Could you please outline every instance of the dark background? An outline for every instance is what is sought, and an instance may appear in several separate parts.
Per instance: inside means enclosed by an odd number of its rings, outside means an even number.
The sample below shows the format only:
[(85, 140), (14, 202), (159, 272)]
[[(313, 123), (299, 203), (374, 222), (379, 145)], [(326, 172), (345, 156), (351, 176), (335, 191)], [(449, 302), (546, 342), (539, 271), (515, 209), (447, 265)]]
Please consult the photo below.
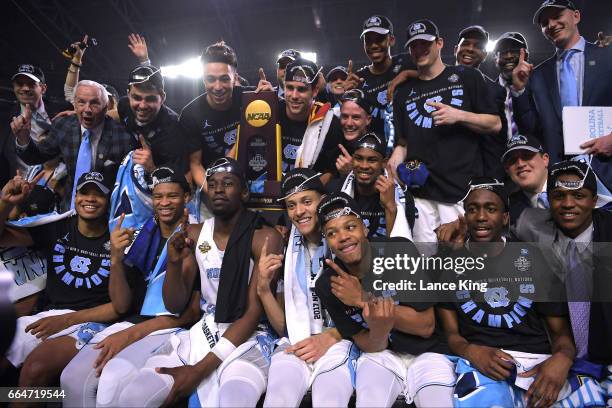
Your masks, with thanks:
[[(406, 27), (415, 19), (430, 18), (437, 24), (445, 41), (443, 56), (445, 63), (453, 63), (453, 47), (462, 28), (472, 24), (483, 24), (494, 40), (504, 31), (521, 31), (527, 38), (532, 62), (540, 62), (552, 54), (553, 48), (532, 23), (533, 14), (541, 2), (537, 0), (424, 0), (374, 0), (370, 1), (322, 0), (98, 0), (69, 1), (65, 0), (4, 0), (0, 20), (0, 110), (5, 110), (13, 99), (10, 79), (19, 63), (32, 63), (41, 67), (46, 75), (50, 96), (62, 97), (65, 77), (69, 62), (59, 52), (86, 33), (97, 39), (99, 45), (86, 50), (80, 78), (113, 84), (123, 95), (130, 69), (137, 62), (127, 47), (129, 33), (138, 32), (146, 37), (152, 62), (156, 65), (178, 64), (191, 57), (200, 55), (205, 46), (223, 38), (238, 54), (239, 72), (253, 84), (257, 81), (257, 69), (262, 66), (275, 85), (275, 64), (278, 53), (287, 48), (316, 52), (319, 64), (324, 65), (324, 72), (337, 65), (345, 65), (350, 57), (358, 68), (367, 63), (359, 36), (363, 21), (372, 14), (385, 14), (394, 22), (397, 43), (392, 52), (402, 53)], [(589, 42), (594, 40), (599, 30), (612, 34), (612, 0), (574, 0), (582, 13), (581, 32)], [(167, 104), (177, 111), (202, 91), (201, 79), (166, 78)], [(484, 72), (494, 77), (493, 55), (489, 55), (482, 67)]]

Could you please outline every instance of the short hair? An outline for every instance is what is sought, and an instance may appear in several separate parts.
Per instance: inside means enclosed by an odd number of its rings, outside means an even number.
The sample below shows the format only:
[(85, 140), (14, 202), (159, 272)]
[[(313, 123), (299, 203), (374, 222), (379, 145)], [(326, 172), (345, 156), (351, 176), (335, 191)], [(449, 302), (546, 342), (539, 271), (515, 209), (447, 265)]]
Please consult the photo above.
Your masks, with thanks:
[(224, 63), (233, 67), (237, 69), (237, 57), (235, 51), (228, 45), (223, 41), (218, 42), (208, 46), (204, 51), (201, 57), (201, 60), (203, 64), (217, 62)]
[(82, 86), (89, 86), (97, 88), (104, 106), (108, 106), (109, 99), (108, 98), (107, 92), (103, 85), (97, 82), (89, 80), (80, 80), (76, 85), (74, 89), (74, 95), (76, 96), (79, 87)]

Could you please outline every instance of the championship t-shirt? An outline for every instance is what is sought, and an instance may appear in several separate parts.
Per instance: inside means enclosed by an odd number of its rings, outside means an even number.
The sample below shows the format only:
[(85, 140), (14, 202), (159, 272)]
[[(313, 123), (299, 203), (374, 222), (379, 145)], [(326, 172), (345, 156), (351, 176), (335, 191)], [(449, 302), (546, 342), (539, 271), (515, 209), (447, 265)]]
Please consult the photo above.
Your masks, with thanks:
[(469, 181), (472, 177), (481, 176), (483, 171), (482, 156), (479, 146), (481, 135), (460, 124), (435, 126), (431, 115), (435, 108), (425, 103), (430, 101), (442, 103), (461, 110), (481, 114), (498, 114), (494, 101), (481, 73), (473, 68), (458, 66), (448, 66), (435, 78), (430, 80), (410, 79), (398, 88), (393, 103), (396, 144), (400, 139), (404, 140), (407, 147), (407, 160), (419, 160), (425, 164), (430, 174), (424, 186), (411, 190), (416, 197), (448, 203), (455, 203), (462, 199), (466, 192)]
[(36, 247), (45, 253), (47, 260), (47, 280), (45, 294), (44, 310), (55, 309), (68, 309), (79, 310), (93, 307), (110, 302), (108, 286), (111, 262), (110, 257), (110, 236), (108, 230), (99, 237), (91, 238), (83, 236), (77, 229), (78, 216), (74, 215), (70, 217), (48, 224), (28, 229)]
[[(316, 291), (342, 337), (349, 340), (363, 330), (368, 330), (367, 322), (364, 320), (361, 308), (345, 305), (331, 292), (331, 277), (337, 275), (333, 269), (327, 267), (316, 281)], [(445, 344), (441, 341), (440, 335), (436, 333), (428, 338), (424, 338), (393, 329), (390, 332), (388, 350), (416, 355), (429, 351), (443, 353), (447, 352)], [(399, 306), (408, 306), (419, 312), (434, 306), (434, 303), (409, 303), (399, 302)], [(405, 242), (413, 248), (416, 256), (416, 250), (409, 240), (401, 238), (376, 238), (369, 241), (378, 243), (391, 242)], [(337, 257), (334, 262), (343, 269), (348, 271)]]
[(209, 104), (206, 98), (206, 93), (199, 96), (184, 107), (179, 120), (187, 142), (187, 153), (190, 154), (198, 150), (202, 149), (202, 163), (205, 168), (218, 159), (225, 156), (236, 142), (237, 129), (240, 122), (241, 106), (243, 87), (234, 87), (231, 107), (224, 111), (215, 110)]
[(117, 110), (121, 121), (129, 132), (133, 134), (137, 140), (139, 135), (143, 135), (151, 148), (153, 155), (153, 160), (156, 167), (171, 165), (180, 171), (188, 172), (187, 160), (184, 137), (178, 122), (178, 115), (171, 109), (163, 104), (158, 114), (152, 122), (145, 125), (140, 125), (136, 122), (134, 113), (132, 111), (129, 104), (129, 99), (127, 96), (119, 99)]
[[(550, 293), (557, 288), (562, 291), (563, 285), (560, 281), (552, 279), (553, 275), (538, 248), (524, 243), (514, 242), (506, 245), (499, 255), (484, 258), (484, 268), (479, 271), (475, 269), (468, 271), (461, 275), (457, 275), (453, 272), (445, 272), (445, 276), (454, 275), (455, 280), (464, 279), (487, 284), (486, 291), (461, 289), (450, 293), (450, 298), (455, 302), (439, 303), (439, 307), (457, 311), (460, 334), (470, 343), (523, 352), (543, 354), (551, 352), (543, 318), (547, 316), (564, 316), (568, 314), (567, 305), (563, 303), (545, 302), (535, 302), (536, 296), (542, 300), (542, 293)], [(455, 257), (475, 257), (465, 247), (451, 254)]]
[(392, 62), (387, 71), (381, 74), (374, 74), (370, 71), (369, 66), (364, 66), (355, 72), (359, 77), (365, 79), (360, 88), (364, 91), (367, 100), (371, 103), (374, 108), (372, 114), (372, 121), (369, 128), (381, 135), (385, 135), (383, 113), (387, 106), (387, 89), (390, 82), (403, 70), (412, 69), (416, 69), (407, 54), (399, 54), (392, 57)]
[[(301, 146), (307, 126), (307, 121), (296, 121), (289, 118), (286, 113), (286, 104), (284, 100), (279, 100), (279, 121), (281, 128), (282, 152), (282, 168), (284, 173), (293, 169), (297, 155), (297, 150)], [(335, 162), (341, 151), (337, 145), (345, 142), (338, 118), (334, 116), (328, 130), (320, 153), (313, 167), (314, 170), (322, 173), (329, 172), (336, 173)]]

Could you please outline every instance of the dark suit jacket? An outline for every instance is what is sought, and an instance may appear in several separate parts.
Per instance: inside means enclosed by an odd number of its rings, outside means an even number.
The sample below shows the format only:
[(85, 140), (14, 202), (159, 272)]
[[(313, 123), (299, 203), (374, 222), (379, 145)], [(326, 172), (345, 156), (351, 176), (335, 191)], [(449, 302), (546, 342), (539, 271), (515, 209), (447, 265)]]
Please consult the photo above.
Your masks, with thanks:
[[(538, 135), (543, 144), (545, 150), (550, 155), (551, 165), (565, 159), (564, 155), (562, 113), (556, 66), (556, 55), (541, 63), (533, 72), (525, 92), (519, 97), (513, 99), (514, 114), (519, 127), (527, 133)], [(601, 48), (587, 42), (585, 46), (585, 57), (582, 106), (612, 106), (612, 47)], [(592, 166), (602, 182), (612, 191), (612, 163), (609, 158), (597, 157), (593, 159)]]
[[(591, 302), (591, 310), (589, 326), (589, 337), (588, 360), (604, 364), (612, 364), (612, 296), (610, 292), (612, 277), (612, 253), (609, 249), (612, 242), (612, 212), (604, 210), (594, 209), (593, 214), (593, 224), (594, 228), (592, 241), (594, 245), (593, 302)], [(512, 232), (522, 241), (539, 243), (546, 259), (550, 262), (553, 269), (561, 267), (558, 258), (553, 254), (552, 245), (557, 233), (557, 228), (548, 210), (529, 208), (523, 211)]]
[(510, 209), (509, 207), (510, 219), (510, 224), (514, 225), (519, 218), (523, 211), (527, 208), (532, 208), (531, 203), (529, 199), (521, 189), (512, 193), (509, 197)]
[[(44, 139), (38, 144), (31, 142), (23, 152), (18, 152), (19, 157), (29, 164), (39, 164), (58, 156), (62, 156), (68, 170), (68, 178), (67, 182), (69, 186), (73, 186), (73, 178), (76, 171), (76, 164), (81, 138), (80, 124), (76, 115), (72, 115), (67, 117), (63, 117), (53, 122), (53, 127), (48, 137)], [(125, 155), (136, 147), (136, 141), (125, 129), (122, 124), (117, 123), (109, 117), (105, 117), (102, 133), (99, 141), (92, 171), (97, 171), (103, 174), (106, 182), (111, 189), (115, 179), (118, 168)]]

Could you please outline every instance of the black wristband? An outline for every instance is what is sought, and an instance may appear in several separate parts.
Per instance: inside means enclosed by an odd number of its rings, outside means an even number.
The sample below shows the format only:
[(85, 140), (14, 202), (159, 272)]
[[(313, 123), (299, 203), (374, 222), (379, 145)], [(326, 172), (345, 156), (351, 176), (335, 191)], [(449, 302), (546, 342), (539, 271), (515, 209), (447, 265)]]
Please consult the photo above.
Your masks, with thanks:
[(71, 65), (73, 65), (78, 68), (82, 67), (82, 64), (77, 64), (71, 61)]

